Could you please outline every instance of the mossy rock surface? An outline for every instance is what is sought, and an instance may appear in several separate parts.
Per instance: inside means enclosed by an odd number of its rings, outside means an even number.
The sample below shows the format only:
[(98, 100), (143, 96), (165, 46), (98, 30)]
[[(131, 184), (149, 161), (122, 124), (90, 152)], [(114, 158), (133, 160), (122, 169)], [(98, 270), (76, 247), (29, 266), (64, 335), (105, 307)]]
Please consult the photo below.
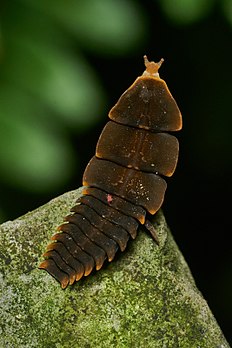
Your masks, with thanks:
[(37, 268), (49, 239), (82, 192), (80, 189), (65, 194), (16, 220), (6, 222), (0, 226), (0, 261), (1, 283), (0, 312), (0, 348), (22, 348), (39, 347), (43, 348), (80, 347), (86, 348), (97, 347), (116, 347), (193, 348), (225, 348), (229, 347), (206, 302), (197, 288), (188, 267), (172, 237), (161, 211), (155, 217), (154, 222), (160, 241), (159, 248), (154, 242), (151, 237), (141, 230), (135, 240), (130, 242), (124, 253), (119, 253), (116, 259), (105, 267), (64, 290), (60, 286), (54, 279), (45, 272)]

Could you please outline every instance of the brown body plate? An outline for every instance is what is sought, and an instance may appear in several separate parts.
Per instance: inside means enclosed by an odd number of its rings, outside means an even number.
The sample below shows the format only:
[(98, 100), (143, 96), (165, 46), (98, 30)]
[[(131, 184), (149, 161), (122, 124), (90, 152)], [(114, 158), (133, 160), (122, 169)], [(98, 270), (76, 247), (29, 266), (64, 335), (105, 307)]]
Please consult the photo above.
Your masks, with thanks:
[(166, 188), (166, 181), (157, 175), (152, 173), (148, 173), (124, 167), (109, 161), (100, 159), (93, 157), (87, 166), (83, 178), (83, 184), (86, 186), (90, 186), (99, 188), (110, 193), (115, 194), (131, 202), (136, 205), (138, 204), (145, 208), (150, 214), (155, 214), (160, 207), (163, 201)]
[(142, 76), (137, 78), (130, 88), (120, 97), (118, 101), (109, 113), (109, 118), (115, 122), (129, 126), (137, 127), (153, 131), (176, 131), (181, 129), (182, 125), (182, 118), (179, 109), (166, 84), (162, 79), (154, 77)]
[(91, 196), (84, 195), (77, 201), (84, 204), (91, 208), (99, 215), (111, 222), (122, 227), (130, 234), (133, 239), (136, 237), (139, 224), (135, 219), (118, 211), (110, 206), (103, 203), (99, 200)]
[(106, 192), (94, 187), (85, 187), (83, 190), (83, 195), (90, 195), (97, 198), (99, 200), (106, 204), (107, 204), (122, 213), (132, 217), (136, 219), (139, 223), (144, 224), (145, 222), (146, 210), (140, 206), (139, 205), (135, 205), (126, 200), (121, 198), (118, 196), (112, 194), (106, 193)]
[(170, 176), (174, 173), (176, 166), (178, 157), (179, 147), (178, 140), (172, 135), (165, 133), (155, 133), (140, 129), (121, 125), (111, 121), (107, 123), (100, 136), (96, 149), (96, 157), (106, 159), (126, 167), (157, 174), (158, 173), (166, 176)]

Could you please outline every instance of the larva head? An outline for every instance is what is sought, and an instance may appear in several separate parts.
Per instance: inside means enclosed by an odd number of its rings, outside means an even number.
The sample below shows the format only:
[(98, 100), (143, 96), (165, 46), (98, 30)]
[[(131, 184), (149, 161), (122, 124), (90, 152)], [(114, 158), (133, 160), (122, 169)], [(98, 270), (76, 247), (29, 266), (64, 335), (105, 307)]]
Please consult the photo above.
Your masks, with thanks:
[(149, 61), (146, 55), (144, 55), (144, 62), (146, 69), (143, 74), (143, 76), (150, 76), (159, 77), (159, 75), (158, 71), (164, 60), (162, 57), (159, 62)]
[(144, 57), (144, 61), (146, 69), (142, 75), (138, 77), (132, 85), (124, 92), (115, 105), (109, 112), (109, 118), (114, 121), (121, 124), (157, 132), (158, 131), (177, 131), (181, 129), (182, 125), (182, 119), (180, 111), (165, 82), (165, 81), (160, 78), (158, 71), (164, 60), (163, 58), (157, 63), (148, 60), (146, 55)]

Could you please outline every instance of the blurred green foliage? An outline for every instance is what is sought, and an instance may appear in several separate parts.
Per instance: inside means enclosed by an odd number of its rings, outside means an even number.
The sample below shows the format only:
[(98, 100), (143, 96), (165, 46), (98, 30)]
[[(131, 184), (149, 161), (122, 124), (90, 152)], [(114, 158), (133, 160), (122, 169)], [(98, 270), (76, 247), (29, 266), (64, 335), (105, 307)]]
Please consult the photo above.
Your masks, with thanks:
[[(204, 18), (217, 7), (224, 15), (232, 26), (232, 0), (158, 0), (158, 1), (159, 5), (164, 13), (170, 21), (177, 25), (188, 25), (196, 22)], [(153, 1), (157, 2), (157, 0)]]
[(232, 25), (232, 1), (230, 0), (224, 0), (222, 3), (222, 8), (226, 18), (227, 18), (231, 25)]
[[(4, 183), (33, 192), (44, 192), (52, 190), (68, 180), (72, 172), (74, 156), (68, 137), (68, 130), (73, 127), (76, 133), (82, 132), (84, 128), (97, 122), (105, 100), (100, 78), (85, 58), (83, 52), (88, 51), (102, 56), (126, 55), (133, 51), (144, 41), (148, 34), (148, 25), (142, 4), (131, 0), (87, 0), (83, 1), (71, 0), (66, 1), (60, 0), (41, 1), (25, 0), (4, 1), (1, 7), (0, 50), (0, 179)], [(161, 9), (172, 22), (183, 25), (190, 24), (206, 16), (217, 0), (158, 0)], [(228, 19), (232, 22), (232, 0), (220, 1), (220, 5)]]
[[(147, 22), (142, 6), (131, 0), (88, 0), (84, 1), (68, 0), (35, 1), (31, 0), (12, 0), (9, 2), (5, 1), (1, 6), (0, 61), (0, 176), (2, 181), (29, 191), (41, 192), (51, 190), (66, 182), (71, 174), (74, 158), (68, 135), (69, 128), (74, 128), (76, 133), (82, 132), (84, 128), (96, 123), (105, 99), (99, 76), (85, 58), (83, 52), (88, 51), (104, 56), (125, 55), (137, 48), (147, 36)], [(159, 6), (170, 20), (178, 24), (190, 24), (206, 16), (212, 8), (216, 0), (159, 0)], [(232, 0), (224, 0), (219, 3), (228, 19), (232, 21)]]
[[(1, 11), (0, 100), (0, 175), (3, 182), (31, 191), (40, 192), (54, 189), (67, 180), (71, 173), (74, 156), (66, 132), (70, 126), (75, 128), (77, 133), (96, 122), (104, 101), (104, 94), (99, 78), (96, 73), (88, 63), (81, 52), (86, 49), (102, 54), (124, 54), (140, 43), (145, 33), (144, 18), (141, 9), (130, 1), (99, 0), (74, 1), (52, 0), (48, 2), (44, 0), (37, 1), (27, 0), (13, 0), (3, 3)], [(92, 109), (89, 104), (94, 105)]]
[(163, 10), (167, 16), (172, 21), (178, 24), (189, 24), (199, 20), (205, 17), (209, 13), (212, 8), (212, 6), (215, 2), (215, 0), (174, 0), (176, 1), (170, 0), (159, 0), (160, 5)]

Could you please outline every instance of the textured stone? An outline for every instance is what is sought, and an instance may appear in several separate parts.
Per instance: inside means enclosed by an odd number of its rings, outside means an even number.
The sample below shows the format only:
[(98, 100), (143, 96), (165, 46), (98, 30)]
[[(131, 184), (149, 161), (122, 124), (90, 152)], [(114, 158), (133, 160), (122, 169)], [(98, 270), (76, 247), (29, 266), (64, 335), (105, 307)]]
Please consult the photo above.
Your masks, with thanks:
[(154, 223), (160, 240), (159, 248), (146, 233), (141, 230), (136, 240), (130, 242), (126, 252), (118, 254), (116, 260), (102, 269), (65, 290), (50, 276), (44, 271), (36, 269), (50, 237), (81, 193), (80, 189), (65, 194), (14, 221), (8, 221), (0, 226), (0, 265), (1, 279), (0, 316), (0, 348), (53, 347), (106, 347), (203, 348), (225, 348), (229, 347), (205, 300), (197, 289), (189, 269), (169, 231), (162, 212), (157, 213)]

